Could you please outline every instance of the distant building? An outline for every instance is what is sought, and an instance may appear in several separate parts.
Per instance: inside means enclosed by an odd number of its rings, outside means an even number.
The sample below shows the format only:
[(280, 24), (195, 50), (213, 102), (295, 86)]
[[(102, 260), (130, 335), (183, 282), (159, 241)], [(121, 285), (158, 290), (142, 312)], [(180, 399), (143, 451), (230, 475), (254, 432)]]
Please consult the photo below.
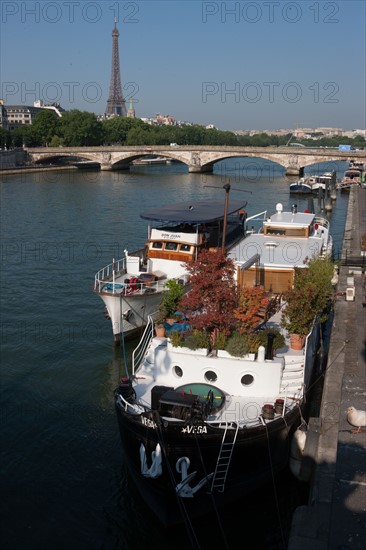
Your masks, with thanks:
[(0, 127), (7, 129), (8, 127), (7, 111), (4, 105), (4, 102), (1, 98), (0, 100)]
[(129, 110), (128, 108), (127, 113), (127, 117), (130, 118), (135, 118), (135, 111), (133, 107), (132, 97), (130, 100)]
[(364, 129), (356, 129), (352, 130), (343, 132), (343, 136), (354, 138), (358, 136), (361, 136), (365, 138), (366, 140), (366, 130)]
[(176, 124), (175, 119), (172, 115), (167, 115), (157, 114), (155, 118), (157, 126), (158, 125), (167, 125), (171, 126)]
[(42, 101), (42, 100), (38, 100), (33, 103), (34, 107), (51, 110), (55, 112), (57, 116), (61, 118), (63, 113), (66, 111), (61, 107), (59, 103), (53, 103), (47, 104)]
[(12, 130), (20, 126), (27, 126), (31, 125), (36, 117), (43, 109), (36, 107), (32, 106), (18, 105), (7, 105), (6, 107), (8, 122), (8, 129)]
[(65, 111), (65, 110), (61, 108), (59, 104), (45, 104), (40, 100), (35, 101), (33, 106), (21, 105), (8, 105), (4, 106), (6, 110), (7, 114), (8, 129), (12, 130), (20, 126), (27, 126), (32, 125), (35, 119), (39, 113), (46, 109), (51, 110), (57, 114), (60, 118)]
[(324, 127), (322, 128), (316, 128), (315, 131), (317, 133), (321, 133), (326, 136), (329, 137), (338, 136), (342, 136), (343, 132), (343, 130), (339, 128), (330, 128)]

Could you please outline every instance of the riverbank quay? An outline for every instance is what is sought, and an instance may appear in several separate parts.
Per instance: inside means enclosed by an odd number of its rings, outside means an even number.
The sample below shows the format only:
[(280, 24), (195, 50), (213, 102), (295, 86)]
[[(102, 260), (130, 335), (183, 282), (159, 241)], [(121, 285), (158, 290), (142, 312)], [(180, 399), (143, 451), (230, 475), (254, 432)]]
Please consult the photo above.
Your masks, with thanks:
[(310, 482), (309, 505), (296, 508), (292, 522), (288, 550), (306, 550), (311, 544), (312, 550), (356, 550), (365, 548), (366, 540), (366, 427), (361, 428), (361, 433), (354, 433), (346, 418), (346, 410), (350, 405), (362, 410), (366, 410), (366, 294), (365, 273), (361, 266), (364, 258), (361, 253), (361, 237), (366, 234), (366, 188), (354, 187), (350, 192), (337, 291), (323, 391), (319, 418), (310, 419), (302, 467), (303, 479)]
[(0, 177), (3, 178), (9, 175), (19, 174), (26, 173), (44, 173), (52, 171), (57, 172), (69, 170), (77, 171), (79, 169), (73, 166), (53, 166), (39, 167), (21, 166), (21, 167), (5, 169), (0, 169)]

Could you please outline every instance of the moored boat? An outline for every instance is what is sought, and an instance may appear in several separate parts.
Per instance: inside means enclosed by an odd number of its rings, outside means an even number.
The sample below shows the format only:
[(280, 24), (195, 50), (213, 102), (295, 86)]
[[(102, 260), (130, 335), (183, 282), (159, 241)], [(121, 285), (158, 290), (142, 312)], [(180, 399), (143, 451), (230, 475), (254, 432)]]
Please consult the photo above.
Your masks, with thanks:
[[(184, 314), (184, 332), (179, 331), (179, 319), (164, 336), (157, 336), (152, 317), (132, 357), (131, 375), (122, 378), (114, 393), (116, 411), (125, 461), (142, 497), (164, 525), (172, 525), (198, 517), (256, 491), (271, 480), (289, 464), (292, 436), (307, 418), (310, 390), (320, 337), (320, 320), (309, 305), (311, 294), (317, 308), (321, 298), (313, 293), (326, 286), (314, 282), (311, 290), (302, 277), (311, 272), (310, 259), (324, 261), (330, 251), (329, 225), (323, 225), (328, 237), (320, 246), (322, 230), (310, 212), (298, 213), (295, 207), (287, 214), (278, 203), (276, 213), (263, 221), (263, 233), (248, 233), (241, 243), (225, 252), (226, 261), (230, 262), (232, 279), (224, 269), (222, 257), (217, 260), (217, 272), (207, 260), (212, 251), (206, 251), (187, 270), (190, 277), (190, 290), (182, 298), (180, 315)], [(215, 317), (211, 308), (222, 313), (222, 318), (234, 329), (226, 343), (219, 329), (212, 330)], [(220, 309), (230, 300), (221, 294), (224, 288), (237, 289), (240, 305), (229, 311)], [(258, 262), (261, 279), (244, 279), (240, 277), (254, 260)], [(290, 300), (295, 270), (297, 281), (303, 282), (298, 291), (294, 287), (292, 296), (302, 296), (302, 303)], [(259, 256), (247, 262), (239, 258), (247, 246)], [(291, 333), (295, 330), (297, 317), (300, 343), (294, 343)], [(211, 326), (201, 324), (201, 331), (197, 329), (200, 314), (206, 317)], [(258, 297), (255, 315), (252, 306), (246, 308), (252, 297)], [(192, 304), (192, 296), (198, 296), (199, 306)], [(291, 260), (291, 250), (301, 251), (300, 256), (293, 255)], [(278, 276), (282, 269), (287, 275), (283, 278)], [(271, 263), (273, 249), (278, 251)], [(333, 272), (331, 267), (328, 286)], [(240, 348), (246, 337), (247, 344)], [(284, 288), (291, 290), (282, 294)]]
[(305, 194), (311, 194), (312, 192), (312, 187), (308, 180), (309, 180), (309, 177), (303, 177), (298, 180), (294, 182), (291, 183), (289, 187), (290, 193)]
[(356, 167), (352, 167), (346, 170), (343, 177), (341, 181), (336, 184), (336, 189), (341, 190), (349, 190), (353, 185), (361, 186), (365, 186), (366, 176), (366, 169), (360, 165)]
[(310, 194), (319, 194), (320, 192), (325, 193), (327, 189), (330, 190), (336, 185), (336, 172), (332, 171), (317, 175), (313, 175), (301, 178), (297, 181), (290, 184), (290, 192), (303, 194), (305, 193)]
[(141, 218), (149, 222), (148, 235), (144, 247), (131, 253), (125, 250), (125, 256), (106, 266), (96, 273), (94, 279), (94, 292), (100, 296), (105, 305), (105, 316), (111, 321), (115, 344), (119, 345), (122, 337), (130, 337), (147, 324), (148, 316), (153, 314), (156, 310), (169, 280), (174, 279), (186, 286), (187, 280), (185, 263), (197, 258), (202, 250), (209, 248), (215, 249), (221, 248), (223, 243), (229, 249), (244, 236), (244, 222), (246, 201), (233, 201), (228, 199), (226, 209), (223, 202), (215, 200), (196, 201), (192, 203), (179, 203), (151, 209), (140, 213)]
[[(264, 211), (265, 217), (258, 231), (246, 232), (246, 237), (228, 251), (228, 255), (234, 260), (237, 267), (237, 279), (240, 286), (255, 286), (260, 285), (268, 292), (280, 293), (288, 290), (294, 285), (295, 270), (299, 268), (306, 268), (307, 262), (310, 258), (317, 257), (329, 258), (332, 254), (333, 240), (330, 231), (330, 224), (326, 217), (307, 211), (299, 212), (296, 204), (292, 205), (291, 211), (283, 211), (283, 205), (279, 202), (276, 206), (276, 212), (269, 216)], [(247, 228), (251, 222), (252, 218), (258, 219), (258, 215), (246, 219)]]
[[(144, 500), (164, 525), (169, 526), (204, 515), (257, 491), (289, 465), (291, 442), (294, 433), (308, 418), (308, 407), (320, 335), (320, 323), (314, 323), (299, 345), (292, 344), (290, 336), (280, 325), (287, 304), (278, 299), (276, 308), (254, 338), (259, 338), (260, 331), (268, 340), (257, 348), (257, 352), (240, 356), (224, 349), (215, 349), (215, 344), (199, 348), (185, 347), (184, 338), (176, 346), (175, 328), (167, 337), (156, 337), (152, 318), (133, 356), (131, 376), (122, 378), (115, 392), (115, 405), (125, 462)], [(277, 349), (273, 339), (282, 335), (281, 347)]]

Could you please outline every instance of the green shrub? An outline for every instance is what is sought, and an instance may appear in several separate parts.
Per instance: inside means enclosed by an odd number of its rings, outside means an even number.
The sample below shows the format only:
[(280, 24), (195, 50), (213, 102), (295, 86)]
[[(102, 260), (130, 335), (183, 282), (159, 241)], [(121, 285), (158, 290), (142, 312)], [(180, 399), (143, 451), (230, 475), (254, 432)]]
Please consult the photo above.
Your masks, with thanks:
[(263, 344), (261, 338), (260, 333), (256, 332), (252, 333), (249, 333), (245, 335), (244, 336), (247, 342), (248, 353), (257, 353), (258, 351), (259, 346)]
[(192, 350), (203, 348), (209, 348), (210, 341), (208, 333), (202, 330), (198, 329), (194, 329), (194, 330), (185, 335), (180, 334), (176, 331), (172, 331), (170, 334), (170, 338), (172, 345), (176, 347), (179, 346), (186, 347)]
[(226, 346), (228, 338), (227, 337), (224, 333), (220, 331), (216, 336), (214, 343), (214, 349), (219, 349), (224, 350)]
[(178, 347), (183, 345), (183, 338), (181, 333), (180, 333), (176, 330), (169, 332), (169, 338), (171, 343), (173, 347)]
[(268, 345), (268, 335), (270, 334), (274, 334), (273, 347), (274, 350), (281, 349), (285, 344), (285, 339), (283, 335), (279, 330), (275, 329), (272, 329), (268, 328), (270, 329), (265, 329), (258, 332), (258, 333), (260, 340), (260, 345), (263, 345), (266, 349)]
[(248, 347), (248, 340), (245, 335), (243, 335), (238, 332), (234, 332), (229, 338), (226, 345), (225, 350), (231, 355), (235, 357), (243, 357), (249, 352)]

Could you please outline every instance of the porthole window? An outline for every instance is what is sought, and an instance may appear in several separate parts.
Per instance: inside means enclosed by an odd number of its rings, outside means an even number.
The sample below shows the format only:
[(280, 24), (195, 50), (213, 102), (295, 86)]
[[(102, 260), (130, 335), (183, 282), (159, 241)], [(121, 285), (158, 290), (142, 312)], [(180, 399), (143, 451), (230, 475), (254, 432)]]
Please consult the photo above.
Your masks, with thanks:
[(176, 377), (181, 378), (183, 375), (183, 370), (177, 365), (176, 364), (173, 368), (173, 372)]
[(241, 383), (243, 386), (247, 386), (251, 385), (254, 381), (254, 377), (250, 374), (244, 374), (241, 379)]
[(211, 383), (216, 382), (217, 378), (217, 374), (213, 371), (206, 371), (204, 376), (205, 380)]

